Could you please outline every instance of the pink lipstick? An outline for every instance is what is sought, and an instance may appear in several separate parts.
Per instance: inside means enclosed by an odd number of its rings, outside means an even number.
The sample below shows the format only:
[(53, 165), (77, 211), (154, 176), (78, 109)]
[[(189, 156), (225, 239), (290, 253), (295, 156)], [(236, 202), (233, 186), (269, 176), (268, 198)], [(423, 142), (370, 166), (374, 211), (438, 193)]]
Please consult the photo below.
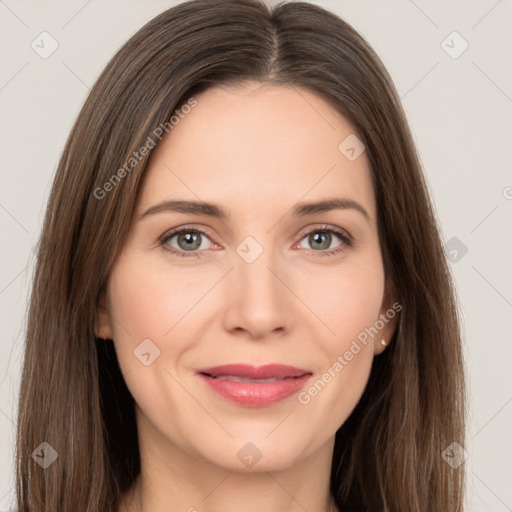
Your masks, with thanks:
[(262, 407), (271, 405), (278, 402), (299, 391), (305, 384), (312, 374), (310, 371), (281, 364), (273, 364), (256, 367), (244, 364), (231, 364), (200, 369), (196, 372), (212, 390), (224, 397), (238, 404), (253, 407)]

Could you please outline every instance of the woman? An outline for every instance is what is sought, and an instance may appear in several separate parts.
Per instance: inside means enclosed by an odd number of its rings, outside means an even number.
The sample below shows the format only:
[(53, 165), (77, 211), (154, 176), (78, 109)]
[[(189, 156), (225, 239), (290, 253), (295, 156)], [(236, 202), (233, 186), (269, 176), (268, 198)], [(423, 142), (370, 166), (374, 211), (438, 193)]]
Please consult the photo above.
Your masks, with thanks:
[(262, 510), (455, 512), (463, 510), (464, 468), (448, 463), (447, 451), (465, 444), (465, 387), (460, 335), (453, 287), (417, 154), (394, 86), (378, 57), (350, 25), (322, 8), (303, 2), (282, 3), (272, 8), (257, 0), (192, 0), (167, 10), (138, 31), (117, 53), (95, 84), (72, 130), (57, 171), (46, 214), (30, 306), (17, 435), (17, 497), (20, 511), (196, 511)]

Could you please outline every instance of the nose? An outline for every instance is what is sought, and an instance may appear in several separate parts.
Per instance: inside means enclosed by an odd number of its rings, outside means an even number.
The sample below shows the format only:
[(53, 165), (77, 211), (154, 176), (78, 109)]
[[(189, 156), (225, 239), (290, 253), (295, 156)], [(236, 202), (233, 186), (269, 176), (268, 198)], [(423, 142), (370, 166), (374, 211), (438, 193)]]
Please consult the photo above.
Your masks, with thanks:
[(232, 271), (224, 284), (224, 291), (225, 303), (222, 309), (224, 328), (230, 332), (256, 339), (261, 339), (283, 335), (292, 328), (294, 316), (293, 312), (299, 301), (294, 295), (289, 284), (290, 277), (283, 265), (278, 265), (277, 259), (272, 256), (272, 251), (265, 248), (260, 256), (250, 264), (237, 254), (234, 260)]

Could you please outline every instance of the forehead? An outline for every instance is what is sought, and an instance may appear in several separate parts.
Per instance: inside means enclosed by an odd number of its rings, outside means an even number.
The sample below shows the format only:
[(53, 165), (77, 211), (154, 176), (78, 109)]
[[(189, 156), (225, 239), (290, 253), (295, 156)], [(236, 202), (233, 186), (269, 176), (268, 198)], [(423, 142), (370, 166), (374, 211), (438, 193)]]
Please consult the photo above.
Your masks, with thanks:
[(364, 204), (373, 219), (375, 208), (370, 174), (365, 153), (351, 162), (339, 147), (348, 137), (355, 137), (355, 130), (345, 118), (318, 95), (297, 86), (260, 84), (254, 81), (234, 86), (219, 86), (211, 88), (195, 97), (197, 105), (180, 116), (180, 120), (155, 148), (146, 171), (139, 201), (139, 211), (157, 200), (178, 198), (209, 201), (247, 209), (257, 212), (274, 205), (291, 208), (296, 202), (336, 196), (348, 197)]

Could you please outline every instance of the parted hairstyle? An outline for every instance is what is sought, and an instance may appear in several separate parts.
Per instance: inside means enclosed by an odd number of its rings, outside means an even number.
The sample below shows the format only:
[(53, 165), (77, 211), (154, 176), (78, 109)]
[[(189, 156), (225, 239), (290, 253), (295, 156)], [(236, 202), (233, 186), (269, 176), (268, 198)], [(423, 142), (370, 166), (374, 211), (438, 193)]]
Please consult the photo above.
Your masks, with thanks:
[[(464, 507), (465, 466), (453, 467), (442, 458), (442, 451), (453, 442), (465, 445), (466, 385), (456, 293), (442, 246), (439, 228), (420, 163), (396, 88), (378, 56), (361, 35), (335, 14), (307, 2), (282, 2), (271, 7), (259, 0), (193, 0), (176, 5), (157, 16), (132, 36), (111, 59), (91, 90), (72, 129), (60, 159), (49, 198), (39, 246), (28, 312), (26, 340), (20, 389), (16, 443), (16, 496), (19, 512), (117, 512), (121, 497), (140, 472), (140, 458), (133, 400), (120, 371), (113, 343), (95, 338), (94, 327), (97, 304), (128, 233), (141, 180), (152, 152), (138, 153), (152, 135), (195, 95), (213, 86), (238, 84), (247, 80), (303, 88), (317, 94), (351, 123), (366, 148), (377, 207), (378, 232), (385, 272), (402, 307), (397, 328), (387, 349), (374, 361), (366, 388), (354, 411), (336, 433), (329, 490), (342, 512), (460, 512)], [(44, 470), (30, 454), (44, 441), (58, 453), (58, 459)]]

